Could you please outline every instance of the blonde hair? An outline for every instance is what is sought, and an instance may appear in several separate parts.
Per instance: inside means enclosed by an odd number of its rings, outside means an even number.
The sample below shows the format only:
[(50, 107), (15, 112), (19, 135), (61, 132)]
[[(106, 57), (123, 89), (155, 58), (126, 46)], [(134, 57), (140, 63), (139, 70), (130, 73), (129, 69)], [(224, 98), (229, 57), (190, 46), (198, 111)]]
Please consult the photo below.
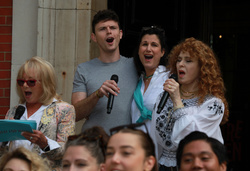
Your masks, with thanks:
[(29, 150), (23, 147), (20, 147), (14, 150), (15, 151), (5, 153), (0, 159), (0, 171), (4, 171), (3, 170), (5, 166), (10, 160), (14, 158), (19, 159), (26, 161), (29, 165), (31, 169), (31, 171), (46, 171), (51, 170), (49, 167), (49, 163), (47, 159), (44, 159), (36, 153)]
[[(29, 75), (29, 71), (32, 70), (36, 75), (36, 79), (40, 81), (42, 86), (43, 91), (43, 95), (40, 97), (39, 102), (45, 105), (46, 105), (50, 104), (53, 100), (53, 98), (60, 100), (60, 96), (56, 93), (57, 82), (56, 81), (56, 76), (55, 71), (52, 65), (47, 61), (43, 58), (36, 56), (35, 56), (25, 62), (20, 68), (18, 72), (17, 79), (19, 79), (23, 78), (23, 74)], [(25, 98), (22, 92), (21, 87), (16, 84), (18, 94), (20, 99), (19, 98), (19, 103), (23, 103), (25, 102)]]
[(207, 95), (212, 95), (222, 100), (225, 106), (225, 109), (223, 117), (221, 124), (227, 123), (229, 115), (228, 105), (227, 101), (225, 97), (225, 91), (226, 91), (219, 64), (215, 55), (212, 49), (206, 44), (192, 37), (186, 39), (174, 47), (171, 51), (169, 55), (169, 62), (168, 69), (169, 67), (171, 73), (173, 73), (177, 74), (177, 70), (176, 65), (178, 58), (179, 54), (182, 52), (188, 52), (192, 58), (198, 59), (200, 68), (199, 86), (199, 90), (198, 94), (199, 98), (199, 104), (203, 103), (204, 100)]

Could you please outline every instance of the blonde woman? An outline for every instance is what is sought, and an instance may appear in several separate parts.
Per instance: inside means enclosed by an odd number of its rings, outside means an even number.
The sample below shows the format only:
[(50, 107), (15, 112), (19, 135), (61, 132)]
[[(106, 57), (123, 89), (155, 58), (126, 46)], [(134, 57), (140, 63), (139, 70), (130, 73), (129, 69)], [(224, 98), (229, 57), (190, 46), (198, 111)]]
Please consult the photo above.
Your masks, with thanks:
[(75, 134), (75, 110), (73, 106), (61, 100), (56, 91), (56, 75), (53, 66), (47, 61), (40, 57), (32, 57), (23, 64), (19, 70), (17, 77), (17, 92), (19, 96), (19, 105), (12, 108), (6, 113), (6, 119), (10, 119), (15, 117), (16, 110), (18, 106), (24, 106), (25, 110), (20, 120), (35, 120), (37, 124), (37, 129), (32, 132), (34, 133), (24, 132), (21, 134), (28, 140), (18, 140), (8, 143), (9, 150), (13, 150), (20, 146), (23, 146), (29, 150), (33, 150), (52, 161), (52, 165), (54, 169), (59, 168), (63, 153), (63, 149), (68, 136)]
[(48, 166), (47, 160), (42, 159), (39, 155), (26, 149), (22, 147), (20, 147), (18, 148), (12, 152), (5, 153), (0, 159), (0, 171), (10, 170), (13, 171), (21, 170), (24, 171), (46, 171), (50, 170)]

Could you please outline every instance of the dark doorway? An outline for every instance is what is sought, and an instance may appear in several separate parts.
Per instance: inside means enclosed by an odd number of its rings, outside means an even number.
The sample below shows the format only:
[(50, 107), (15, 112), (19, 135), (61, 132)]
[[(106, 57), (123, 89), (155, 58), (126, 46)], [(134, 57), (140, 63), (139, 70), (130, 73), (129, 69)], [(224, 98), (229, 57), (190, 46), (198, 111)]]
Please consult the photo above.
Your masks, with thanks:
[(199, 1), (195, 0), (183, 0), (165, 1), (157, 0), (153, 1), (149, 0), (108, 0), (108, 7), (116, 11), (120, 18), (122, 29), (124, 33), (123, 39), (121, 41), (121, 47), (120, 45), (121, 54), (125, 56), (131, 56), (135, 46), (138, 35), (143, 27), (146, 27), (154, 25), (159, 26), (165, 29), (166, 33), (168, 48), (170, 49), (180, 41), (180, 40), (191, 36), (199, 39), (204, 40), (209, 43), (209, 35), (211, 34), (212, 24), (212, 1), (202, 0)]
[(135, 47), (139, 33), (142, 27), (156, 25), (160, 26), (166, 30), (167, 43), (169, 50), (181, 40), (188, 37), (194, 37), (203, 41), (210, 45), (214, 50), (219, 60), (227, 92), (226, 96), (229, 103), (230, 115), (229, 122), (222, 127), (223, 135), (228, 151), (229, 162), (228, 166), (228, 170), (233, 171), (240, 171), (247, 168), (247, 154), (250, 153), (249, 146), (250, 142), (248, 137), (249, 124), (247, 123), (250, 112), (250, 84), (248, 78), (248, 66), (250, 63), (250, 54), (248, 50), (250, 46), (250, 0), (177, 0), (171, 1), (153, 0), (108, 0), (108, 8), (116, 11), (120, 18), (124, 36), (120, 45), (121, 54), (128, 57), (132, 56), (133, 51)]

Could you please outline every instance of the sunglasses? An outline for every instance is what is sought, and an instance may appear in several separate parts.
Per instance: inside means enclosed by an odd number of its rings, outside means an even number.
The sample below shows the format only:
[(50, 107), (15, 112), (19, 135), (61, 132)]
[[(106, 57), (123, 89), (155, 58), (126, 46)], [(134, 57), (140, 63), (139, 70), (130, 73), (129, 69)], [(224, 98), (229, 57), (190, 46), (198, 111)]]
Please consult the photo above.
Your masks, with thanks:
[(147, 31), (152, 29), (153, 30), (157, 30), (161, 32), (165, 32), (164, 29), (161, 28), (156, 26), (152, 26), (148, 27), (142, 27), (142, 31)]
[(145, 123), (136, 123), (134, 124), (124, 125), (115, 127), (110, 129), (110, 135), (112, 135), (118, 132), (123, 129), (127, 129), (138, 130), (140, 129), (135, 129), (140, 127), (143, 126), (144, 126), (148, 135), (149, 135), (149, 133), (147, 127)]
[(105, 155), (105, 151), (106, 149), (102, 139), (103, 136), (102, 135), (94, 136), (87, 136), (84, 134), (80, 134), (78, 135), (74, 135), (68, 136), (68, 141), (72, 141), (77, 139), (78, 140), (84, 140), (90, 142), (97, 142), (98, 140), (99, 144), (99, 146), (101, 149), (104, 157)]
[(27, 80), (21, 79), (17, 79), (17, 84), (22, 87), (26, 81), (26, 84), (30, 87), (34, 87), (36, 84), (37, 80)]

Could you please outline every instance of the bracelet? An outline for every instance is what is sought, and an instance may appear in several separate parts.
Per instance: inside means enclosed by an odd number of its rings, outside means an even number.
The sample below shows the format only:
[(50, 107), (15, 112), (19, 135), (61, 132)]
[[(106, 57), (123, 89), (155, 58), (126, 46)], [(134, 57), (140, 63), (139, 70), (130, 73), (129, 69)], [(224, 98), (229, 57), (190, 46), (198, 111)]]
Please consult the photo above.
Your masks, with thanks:
[(99, 98), (101, 98), (101, 96), (99, 94), (99, 89), (95, 91), (95, 95)]

